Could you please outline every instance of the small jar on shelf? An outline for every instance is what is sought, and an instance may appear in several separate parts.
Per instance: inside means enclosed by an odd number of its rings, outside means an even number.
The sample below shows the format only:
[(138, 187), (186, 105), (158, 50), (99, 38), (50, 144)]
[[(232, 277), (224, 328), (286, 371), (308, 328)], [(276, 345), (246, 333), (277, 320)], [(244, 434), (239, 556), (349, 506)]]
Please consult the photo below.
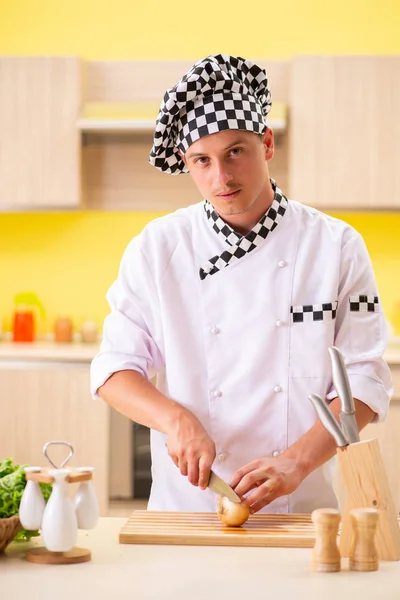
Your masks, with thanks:
[(72, 319), (65, 317), (60, 317), (55, 321), (54, 328), (54, 336), (55, 342), (62, 343), (69, 343), (73, 341), (73, 328)]

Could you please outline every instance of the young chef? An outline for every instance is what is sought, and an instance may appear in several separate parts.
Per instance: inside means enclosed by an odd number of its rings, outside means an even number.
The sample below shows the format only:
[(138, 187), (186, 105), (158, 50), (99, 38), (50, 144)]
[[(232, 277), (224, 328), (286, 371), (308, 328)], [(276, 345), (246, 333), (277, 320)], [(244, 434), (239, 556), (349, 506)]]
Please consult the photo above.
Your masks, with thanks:
[[(196, 63), (164, 97), (156, 124), (150, 163), (167, 174), (189, 173), (204, 200), (149, 223), (129, 244), (122, 258), (119, 274), (106, 295), (112, 311), (104, 321), (104, 339), (91, 367), (91, 392), (137, 423), (151, 427), (152, 483), (149, 510), (216, 511), (216, 496), (206, 487), (211, 467), (251, 504), (251, 512), (309, 512), (318, 507), (338, 506), (332, 485), (332, 458), (336, 452), (334, 440), (318, 420), (308, 395), (315, 392), (328, 400), (336, 417), (341, 407), (332, 383), (328, 346), (337, 345), (345, 357), (355, 403), (359, 429), (386, 416), (392, 388), (389, 368), (382, 358), (385, 345), (386, 326), (368, 253), (360, 235), (346, 223), (289, 199), (269, 175), (268, 164), (274, 153), (274, 136), (266, 121), (272, 101), (265, 70), (246, 59), (225, 55), (212, 55)], [(157, 388), (148, 380), (157, 374)]]

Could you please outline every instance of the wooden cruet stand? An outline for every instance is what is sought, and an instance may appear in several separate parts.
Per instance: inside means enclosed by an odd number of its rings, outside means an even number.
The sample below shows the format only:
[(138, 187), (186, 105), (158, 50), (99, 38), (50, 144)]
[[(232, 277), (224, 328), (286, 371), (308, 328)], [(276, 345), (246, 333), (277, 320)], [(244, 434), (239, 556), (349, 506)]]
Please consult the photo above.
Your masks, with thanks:
[[(45, 444), (43, 450), (46, 457), (55, 469), (45, 467), (26, 471), (26, 479), (32, 481), (39, 483), (44, 483), (53, 485), (52, 496), (54, 493), (54, 486), (57, 482), (55, 476), (57, 471), (61, 472), (74, 453), (73, 447), (69, 442), (59, 441), (52, 441)], [(85, 562), (91, 560), (91, 550), (75, 546), (66, 551), (54, 551), (44, 546), (30, 549), (26, 551), (26, 559), (31, 562), (45, 564), (69, 564)], [(63, 478), (67, 484), (91, 481), (93, 468), (70, 468)], [(70, 449), (70, 453), (60, 466), (58, 467), (48, 455), (47, 450), (50, 445), (67, 445)], [(89, 517), (91, 522), (90, 527), (85, 527), (79, 520), (75, 521), (74, 526), (76, 533), (78, 528), (92, 528), (97, 520), (96, 516), (94, 520)], [(62, 524), (54, 518), (54, 527), (62, 528)], [(96, 512), (98, 508), (95, 503), (92, 509)], [(94, 497), (92, 489), (92, 502)], [(72, 506), (68, 506), (71, 512)], [(43, 518), (42, 525), (45, 518), (43, 514)], [(42, 539), (44, 537), (42, 529)], [(47, 503), (49, 504), (51, 496)], [(68, 496), (68, 502), (71, 502)]]

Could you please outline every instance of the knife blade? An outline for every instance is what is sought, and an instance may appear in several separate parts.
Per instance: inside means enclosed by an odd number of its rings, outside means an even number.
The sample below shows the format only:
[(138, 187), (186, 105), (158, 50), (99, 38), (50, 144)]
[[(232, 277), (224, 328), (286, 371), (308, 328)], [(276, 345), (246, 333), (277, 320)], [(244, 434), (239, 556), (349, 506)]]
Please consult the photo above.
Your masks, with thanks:
[(335, 440), (338, 447), (344, 447), (350, 444), (349, 443), (336, 419), (322, 398), (322, 397), (317, 394), (310, 394), (308, 397), (315, 409), (321, 422), (332, 436)]
[(332, 365), (332, 378), (333, 384), (341, 402), (341, 411), (339, 417), (345, 434), (350, 443), (358, 442), (360, 441), (358, 428), (355, 416), (355, 407), (344, 359), (340, 351), (337, 347), (333, 346), (328, 348)]
[(241, 499), (228, 484), (211, 470), (208, 484), (208, 488), (214, 492), (221, 496), (225, 496), (226, 497), (233, 502), (241, 503)]

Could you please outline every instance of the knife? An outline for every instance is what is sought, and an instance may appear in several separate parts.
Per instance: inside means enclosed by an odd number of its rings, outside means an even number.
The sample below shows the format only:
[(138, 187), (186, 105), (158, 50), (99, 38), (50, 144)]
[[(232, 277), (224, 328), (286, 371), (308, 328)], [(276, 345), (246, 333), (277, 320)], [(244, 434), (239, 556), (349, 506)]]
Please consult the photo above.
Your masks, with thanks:
[(228, 484), (211, 470), (208, 484), (208, 488), (214, 492), (221, 496), (225, 496), (226, 497), (233, 502), (240, 503), (241, 499)]
[(355, 407), (344, 359), (340, 351), (337, 347), (333, 346), (328, 348), (332, 365), (332, 378), (333, 384), (341, 402), (340, 420), (345, 434), (350, 443), (356, 442), (360, 441), (357, 423), (355, 416)]
[(312, 403), (318, 415), (321, 422), (332, 436), (335, 440), (338, 447), (346, 447), (349, 443), (342, 430), (339, 424), (331, 411), (322, 398), (322, 397), (317, 394), (310, 394), (308, 397)]

